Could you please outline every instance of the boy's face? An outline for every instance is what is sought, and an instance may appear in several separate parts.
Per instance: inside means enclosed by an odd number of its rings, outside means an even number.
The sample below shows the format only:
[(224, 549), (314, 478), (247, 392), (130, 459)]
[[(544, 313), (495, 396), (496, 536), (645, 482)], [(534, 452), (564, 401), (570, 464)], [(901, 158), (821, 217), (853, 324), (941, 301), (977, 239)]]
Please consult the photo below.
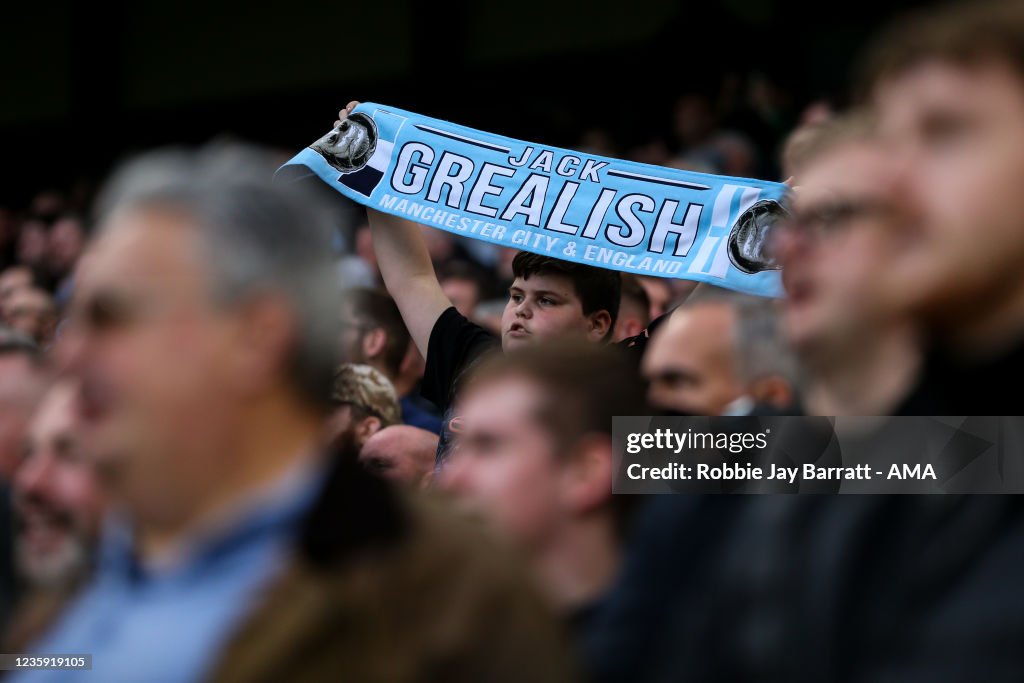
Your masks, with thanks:
[(503, 349), (508, 350), (541, 340), (564, 336), (578, 337), (593, 341), (600, 341), (609, 327), (610, 318), (605, 310), (588, 315), (583, 314), (582, 304), (570, 279), (565, 276), (554, 274), (534, 274), (526, 278), (516, 278), (509, 290), (510, 296), (502, 316), (501, 335)]
[(886, 263), (884, 289), (903, 303), (936, 322), (947, 324), (962, 320), (980, 302), (1009, 291), (1007, 280), (1017, 279), (1024, 252), (1024, 195), (1019, 184), (1024, 175), (1024, 83), (1013, 69), (994, 60), (967, 67), (939, 61), (929, 61), (882, 82), (874, 94), (882, 131), (890, 156), (901, 165), (905, 181), (900, 184), (901, 193), (917, 214), (893, 233), (893, 245)]

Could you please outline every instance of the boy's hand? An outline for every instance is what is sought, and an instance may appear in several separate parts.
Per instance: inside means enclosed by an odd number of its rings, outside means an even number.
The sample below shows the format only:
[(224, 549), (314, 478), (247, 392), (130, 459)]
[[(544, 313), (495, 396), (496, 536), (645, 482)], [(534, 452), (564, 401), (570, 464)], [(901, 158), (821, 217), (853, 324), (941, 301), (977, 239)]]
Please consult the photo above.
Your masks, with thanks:
[(357, 101), (350, 101), (343, 109), (339, 111), (338, 115), (339, 119), (334, 122), (334, 127), (337, 128), (351, 113), (354, 109), (360, 103)]

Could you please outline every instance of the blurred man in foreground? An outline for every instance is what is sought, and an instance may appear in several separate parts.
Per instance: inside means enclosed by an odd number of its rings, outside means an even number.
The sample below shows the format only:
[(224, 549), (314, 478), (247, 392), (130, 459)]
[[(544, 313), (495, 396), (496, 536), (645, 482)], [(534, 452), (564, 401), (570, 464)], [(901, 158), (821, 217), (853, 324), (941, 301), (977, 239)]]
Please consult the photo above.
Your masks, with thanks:
[(590, 628), (607, 590), (617, 573), (622, 555), (621, 537), (630, 496), (613, 496), (611, 489), (613, 462), (612, 419), (615, 415), (643, 414), (644, 404), (640, 383), (625, 357), (615, 348), (553, 342), (542, 347), (531, 347), (486, 361), (473, 375), (457, 405), (455, 449), (439, 471), (438, 485), (452, 493), (468, 509), (480, 514), (497, 532), (512, 540), (526, 555), (552, 603), (571, 621), (581, 648), (588, 658)]
[[(331, 225), (312, 197), (269, 183), (272, 167), (262, 154), (243, 148), (210, 148), (196, 152), (158, 152), (131, 163), (117, 174), (100, 200), (100, 232), (78, 272), (71, 318), (59, 352), (64, 366), (81, 384), (82, 442), (109, 491), (117, 514), (107, 527), (96, 578), (51, 631), (35, 647), (37, 652), (87, 652), (93, 656), (92, 672), (75, 672), (76, 679), (110, 682), (296, 680), (410, 681), (559, 680), (566, 678), (556, 632), (499, 547), (491, 547), (465, 523), (423, 502), (399, 497), (345, 457), (324, 458), (320, 444), (335, 362), (338, 298), (330, 246)], [(65, 680), (66, 671), (21, 672), (19, 680)]]
[(868, 67), (873, 105), (877, 110), (884, 149), (900, 168), (899, 190), (912, 216), (893, 231), (878, 285), (892, 305), (903, 307), (924, 324), (932, 342), (918, 386), (900, 410), (907, 414), (948, 415), (1024, 415), (1022, 394), (993, 391), (992, 387), (1024, 372), (1024, 195), (1019, 186), (1024, 173), (1024, 4), (1014, 1), (965, 4), (940, 13), (915, 15), (893, 29), (875, 49)]
[(887, 151), (876, 140), (872, 118), (866, 114), (853, 114), (796, 133), (800, 153), (788, 155), (796, 180), (791, 219), (781, 224), (773, 236), (787, 295), (781, 302), (785, 333), (800, 358), (803, 374), (803, 399), (808, 415), (887, 415), (902, 401), (915, 378), (920, 362), (918, 326), (902, 311), (885, 308), (889, 297), (877, 289), (891, 232), (900, 228), (898, 185)]

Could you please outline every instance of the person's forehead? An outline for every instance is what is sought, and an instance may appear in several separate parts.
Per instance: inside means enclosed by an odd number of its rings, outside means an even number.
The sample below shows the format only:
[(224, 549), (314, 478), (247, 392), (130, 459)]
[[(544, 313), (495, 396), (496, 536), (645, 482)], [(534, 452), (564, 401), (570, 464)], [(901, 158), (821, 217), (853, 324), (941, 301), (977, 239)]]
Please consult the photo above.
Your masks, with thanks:
[(528, 292), (542, 291), (546, 291), (572, 297), (576, 293), (572, 281), (567, 275), (551, 274), (547, 273), (541, 274), (534, 273), (527, 278), (517, 277), (512, 285)]
[(649, 370), (676, 365), (682, 365), (684, 361), (699, 356), (704, 357), (718, 353), (727, 348), (732, 339), (735, 312), (731, 306), (723, 303), (706, 303), (685, 307), (674, 312), (667, 326), (656, 335), (648, 352), (651, 361), (647, 366)]
[(881, 192), (892, 186), (890, 181), (893, 170), (892, 163), (880, 146), (871, 141), (846, 143), (828, 151), (807, 164), (798, 177), (798, 189), (793, 196), (793, 204), (798, 209), (816, 205), (824, 200), (855, 196), (859, 197), (868, 192)]
[(196, 231), (183, 214), (159, 210), (135, 209), (122, 212), (113, 216), (83, 262), (79, 274), (81, 291), (87, 292), (99, 287), (142, 288), (157, 287), (173, 282), (178, 285), (193, 279), (202, 279), (206, 273), (197, 244)]
[(874, 89), (874, 104), (883, 126), (899, 121), (901, 117), (919, 116), (937, 108), (968, 109), (974, 107), (985, 107), (984, 102), (994, 98), (1016, 99), (1024, 104), (1024, 79), (1006, 63), (991, 59), (962, 64), (938, 59), (923, 61), (880, 81)]
[(469, 387), (457, 413), (463, 418), (467, 430), (482, 426), (496, 426), (504, 424), (519, 424), (522, 419), (532, 413), (537, 404), (539, 388), (527, 378), (512, 376), (503, 376)]

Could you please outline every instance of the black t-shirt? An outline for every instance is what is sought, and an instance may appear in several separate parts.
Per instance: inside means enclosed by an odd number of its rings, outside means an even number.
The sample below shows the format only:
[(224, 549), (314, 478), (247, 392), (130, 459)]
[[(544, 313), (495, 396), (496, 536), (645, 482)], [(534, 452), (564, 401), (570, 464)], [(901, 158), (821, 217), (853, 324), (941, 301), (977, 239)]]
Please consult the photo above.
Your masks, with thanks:
[(421, 386), (421, 395), (435, 404), (447, 416), (456, 392), (458, 381), (467, 368), (487, 352), (501, 349), (498, 337), (461, 315), (454, 307), (450, 307), (440, 315), (431, 332), (425, 363), (424, 377)]
[(1017, 387), (1024, 372), (1024, 344), (1019, 344), (1010, 351), (996, 358), (980, 363), (967, 363), (952, 357), (940, 349), (935, 349), (927, 355), (919, 381), (893, 414), (900, 415), (964, 415), (1024, 415), (1024, 397)]

